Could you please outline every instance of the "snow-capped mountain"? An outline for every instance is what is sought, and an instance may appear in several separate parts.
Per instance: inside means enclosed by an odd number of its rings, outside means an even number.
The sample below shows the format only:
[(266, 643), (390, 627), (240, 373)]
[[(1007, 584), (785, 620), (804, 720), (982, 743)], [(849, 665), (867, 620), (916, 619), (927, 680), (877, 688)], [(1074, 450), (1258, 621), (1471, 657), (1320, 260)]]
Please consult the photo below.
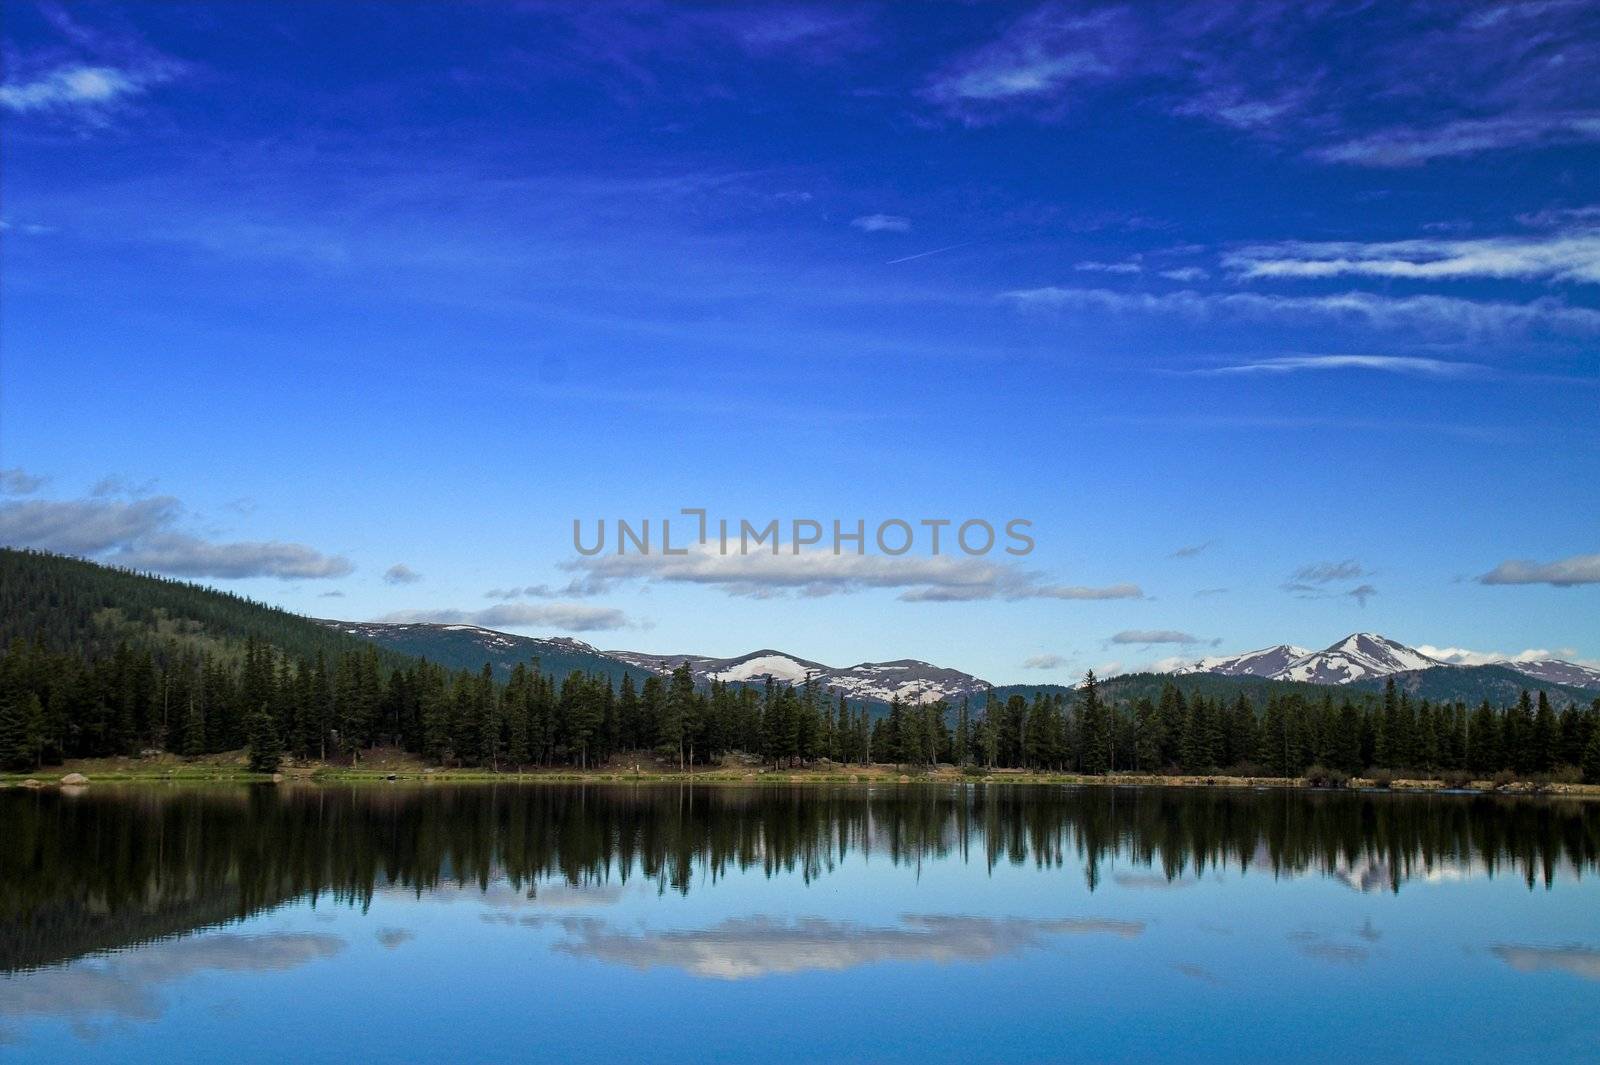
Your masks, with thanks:
[(1600, 669), (1555, 659), (1546, 659), (1534, 661), (1504, 661), (1504, 665), (1522, 674), (1547, 683), (1556, 683), (1585, 689), (1600, 690)]
[(1345, 684), (1401, 672), (1432, 668), (1444, 664), (1400, 643), (1374, 633), (1355, 633), (1320, 651), (1316, 651), (1285, 644), (1233, 656), (1208, 657), (1173, 671), (1179, 674), (1210, 673), (1231, 676), (1247, 676), (1321, 684)]
[[(1312, 651), (1285, 644), (1237, 655), (1207, 657), (1172, 671), (1176, 674), (1204, 673), (1340, 685), (1441, 668), (1470, 671), (1473, 667), (1443, 662), (1398, 642), (1374, 633), (1355, 633), (1322, 650)], [(1511, 660), (1495, 663), (1540, 682), (1600, 691), (1600, 669), (1553, 659), (1520, 662)]]
[(605, 652), (625, 663), (665, 674), (687, 660), (697, 681), (764, 683), (767, 679), (786, 684), (803, 684), (809, 679), (831, 695), (843, 694), (847, 699), (888, 702), (897, 697), (903, 702), (924, 703), (973, 696), (989, 690), (990, 684), (967, 673), (915, 660), (900, 660), (878, 663), (866, 662), (847, 667), (833, 667), (770, 649), (762, 649), (742, 656), (721, 659), (692, 655), (662, 655), (623, 651)]
[(1179, 674), (1212, 673), (1230, 676), (1252, 676), (1270, 678), (1287, 668), (1291, 663), (1312, 653), (1309, 649), (1282, 644), (1233, 656), (1216, 656), (1203, 658), (1190, 665), (1180, 667), (1172, 672)]
[(958, 670), (938, 666), (922, 661), (905, 659), (879, 663), (861, 663), (847, 668), (827, 670), (820, 678), (825, 687), (836, 693), (842, 692), (848, 699), (870, 699), (889, 701), (897, 697), (903, 702), (918, 704), (946, 699), (953, 702), (965, 697), (977, 697), (991, 687), (987, 682)]
[(1279, 679), (1322, 684), (1344, 684), (1400, 672), (1430, 668), (1444, 664), (1400, 643), (1372, 633), (1356, 633), (1323, 650), (1305, 655), (1293, 661), (1273, 676)]

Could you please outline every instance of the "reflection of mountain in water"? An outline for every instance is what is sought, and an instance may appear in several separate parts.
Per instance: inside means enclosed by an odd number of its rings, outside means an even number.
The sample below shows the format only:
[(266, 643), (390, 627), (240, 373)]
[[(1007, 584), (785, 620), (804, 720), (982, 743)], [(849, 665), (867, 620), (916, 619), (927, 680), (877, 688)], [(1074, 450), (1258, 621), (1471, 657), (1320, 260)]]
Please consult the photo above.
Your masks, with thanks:
[[(1031, 862), (1041, 869), (1076, 867), (1095, 889), (1114, 859), (1120, 886), (1190, 883), (1213, 869), (1336, 877), (1361, 890), (1395, 890), (1415, 879), (1514, 874), (1532, 884), (1600, 864), (1600, 809), (1591, 804), (1482, 797), (1047, 787), (759, 788), (617, 787), (256, 788), (248, 791), (92, 789), (83, 795), (11, 791), (0, 800), (0, 970), (12, 971), (224, 923), (295, 899), (322, 897), (361, 905), (379, 890), (430, 892), (445, 887), (520, 896), (606, 893), (634, 880), (685, 894), (696, 881), (743, 872), (814, 879), (855, 853), (904, 864), (941, 860), (996, 864)], [(886, 942), (928, 945), (927, 929), (896, 929)], [(639, 944), (596, 942), (595, 949), (638, 949)]]

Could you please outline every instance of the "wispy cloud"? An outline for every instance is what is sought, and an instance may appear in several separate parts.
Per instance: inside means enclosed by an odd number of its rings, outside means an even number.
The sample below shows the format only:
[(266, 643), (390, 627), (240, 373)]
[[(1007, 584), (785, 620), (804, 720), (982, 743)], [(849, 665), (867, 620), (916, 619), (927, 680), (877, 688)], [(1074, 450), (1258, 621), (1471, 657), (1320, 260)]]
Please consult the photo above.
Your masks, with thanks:
[(1294, 581), (1323, 584), (1355, 579), (1368, 575), (1368, 571), (1355, 559), (1346, 559), (1337, 561), (1326, 561), (1311, 563), (1302, 566), (1292, 573), (1290, 579)]
[(1128, 259), (1111, 262), (1106, 262), (1091, 260), (1081, 261), (1074, 264), (1074, 269), (1078, 271), (1118, 274), (1137, 274), (1142, 272), (1143, 268), (1140, 262), (1135, 259)]
[(868, 233), (885, 232), (905, 233), (910, 231), (912, 227), (910, 219), (903, 216), (877, 213), (856, 217), (849, 223), (854, 227)]
[(1436, 159), (1475, 155), (1494, 150), (1600, 141), (1600, 112), (1540, 113), (1459, 120), (1436, 126), (1399, 126), (1356, 137), (1311, 152), (1312, 156), (1323, 161), (1373, 167), (1408, 167), (1422, 165)]
[(303, 544), (278, 541), (219, 542), (181, 531), (185, 510), (177, 499), (168, 495), (129, 500), (96, 497), (74, 500), (14, 500), (0, 503), (0, 543), (90, 557), (125, 567), (185, 577), (312, 579), (342, 577), (353, 571), (353, 563), (340, 556), (326, 554)]
[(44, 477), (31, 474), (21, 467), (0, 468), (0, 494), (15, 495), (29, 495), (40, 489), (47, 482)]
[(1042, 653), (1027, 657), (1021, 664), (1021, 668), (1033, 670), (1056, 670), (1064, 667), (1069, 664), (1069, 659), (1061, 655), (1050, 653)]
[(1248, 246), (1225, 254), (1223, 265), (1243, 278), (1327, 278), (1352, 275), (1418, 280), (1489, 278), (1500, 279), (1536, 279), (1600, 283), (1600, 229), (1538, 236), (1452, 240), (1424, 239), (1378, 242), (1315, 242), (1293, 241)]
[(1211, 547), (1214, 541), (1206, 541), (1196, 544), (1183, 546), (1173, 551), (1169, 557), (1174, 558), (1191, 558), (1199, 555)]
[(374, 620), (389, 623), (467, 624), (486, 628), (531, 628), (571, 632), (604, 631), (641, 627), (620, 609), (579, 604), (552, 603), (542, 605), (520, 604), (503, 604), (479, 610), (466, 610), (447, 608), (424, 608), (395, 611)]
[(1307, 371), (1368, 370), (1411, 376), (1438, 378), (1457, 378), (1477, 376), (1487, 372), (1489, 368), (1480, 364), (1415, 357), (1345, 354), (1341, 355), (1303, 355), (1266, 358), (1225, 366), (1191, 371), (1198, 374), (1221, 375), (1239, 374), (1280, 375)]
[(947, 556), (891, 556), (864, 554), (834, 554), (828, 551), (730, 553), (722, 556), (710, 545), (679, 555), (606, 555), (574, 560), (565, 566), (592, 579), (597, 589), (625, 581), (680, 583), (716, 587), (730, 595), (763, 598), (795, 594), (812, 597), (875, 590), (899, 590), (899, 599), (908, 602), (961, 602), (987, 600), (1057, 599), (1085, 601), (1142, 598), (1142, 590), (1133, 582), (1094, 587), (1054, 583), (1040, 573), (980, 558)]
[(1122, 645), (1152, 645), (1163, 644), (1194, 645), (1210, 642), (1186, 632), (1175, 630), (1125, 630), (1112, 635), (1109, 639), (1110, 643)]
[(1248, 292), (1204, 293), (1188, 290), (1166, 293), (1123, 292), (1101, 288), (1048, 286), (1003, 292), (999, 298), (1020, 308), (1132, 315), (1166, 315), (1200, 321), (1215, 318), (1305, 322), (1346, 321), (1377, 329), (1422, 329), (1467, 334), (1494, 334), (1546, 329), (1586, 334), (1600, 332), (1600, 310), (1573, 306), (1551, 296), (1526, 303), (1478, 301), (1432, 295), (1394, 297), (1356, 291), (1330, 295), (1296, 296)]
[(1529, 560), (1507, 560), (1476, 579), (1481, 583), (1492, 585), (1542, 584), (1564, 587), (1600, 583), (1600, 553), (1574, 556), (1546, 563)]
[(1355, 599), (1360, 606), (1364, 608), (1370, 599), (1378, 595), (1378, 590), (1372, 584), (1362, 584), (1341, 594)]
[(396, 585), (413, 584), (421, 581), (423, 576), (404, 563), (396, 563), (383, 573), (383, 580), (387, 583)]
[(1281, 587), (1296, 598), (1315, 599), (1354, 598), (1362, 608), (1379, 593), (1375, 586), (1366, 582), (1340, 591), (1331, 590), (1330, 585), (1355, 581), (1372, 573), (1354, 558), (1334, 561), (1324, 561), (1306, 564), (1294, 571)]
[(20, 113), (88, 107), (101, 108), (111, 105), (126, 97), (142, 93), (152, 81), (111, 67), (79, 65), (61, 66), (29, 81), (9, 81), (0, 86), (0, 107)]
[(77, 20), (69, 8), (41, 5), (41, 13), (57, 34), (61, 43), (32, 53), (8, 51), (6, 80), (0, 84), (0, 108), (18, 115), (72, 120), (88, 126), (102, 124), (110, 114), (156, 86), (175, 79), (188, 72), (188, 65), (153, 48), (130, 31), (114, 33), (93, 28)]
[[(938, 70), (923, 95), (946, 112), (972, 125), (1022, 117), (1049, 122), (1069, 117), (1094, 94), (1114, 87), (1117, 101), (1211, 123), (1276, 143), (1299, 142), (1318, 161), (1376, 167), (1418, 166), (1438, 158), (1600, 139), (1600, 112), (1594, 111), (1592, 87), (1600, 64), (1592, 15), (1583, 5), (1543, 3), (1533, 33), (1527, 16), (1480, 20), (1481, 7), (1456, 18), (1431, 5), (1370, 5), (1359, 11), (1336, 11), (1325, 5), (1245, 4), (1098, 5), (1047, 3), (996, 28), (993, 37)], [(1407, 101), (1425, 92), (1434, 118), (1404, 121), (1371, 101)]]
[(924, 90), (928, 99), (974, 122), (991, 115), (997, 106), (1054, 102), (1066, 88), (1076, 83), (1108, 80), (1120, 74), (1131, 47), (1132, 26), (1120, 11), (1102, 11), (1083, 14), (1049, 3), (1013, 22), (998, 38), (951, 63), (933, 77)]

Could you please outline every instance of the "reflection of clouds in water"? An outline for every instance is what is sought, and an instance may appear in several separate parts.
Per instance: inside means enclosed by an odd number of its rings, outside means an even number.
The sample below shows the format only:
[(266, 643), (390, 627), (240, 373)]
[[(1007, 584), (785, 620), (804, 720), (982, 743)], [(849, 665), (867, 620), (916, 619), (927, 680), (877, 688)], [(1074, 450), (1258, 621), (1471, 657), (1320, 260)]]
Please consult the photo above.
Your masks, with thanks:
[(1600, 980), (1600, 950), (1573, 945), (1553, 948), (1510, 945), (1499, 945), (1492, 948), (1493, 953), (1519, 972), (1561, 971), (1592, 980)]
[(387, 927), (378, 930), (375, 934), (378, 941), (384, 948), (392, 950), (415, 938), (415, 933), (409, 929)]
[(1224, 983), (1221, 977), (1199, 965), (1188, 963), (1175, 963), (1173, 967), (1181, 974), (1203, 983), (1214, 985), (1220, 985)]
[(1341, 944), (1320, 942), (1303, 944), (1298, 949), (1307, 956), (1334, 963), (1350, 965), (1364, 964), (1370, 958), (1370, 951), (1365, 947)]
[(786, 922), (767, 917), (731, 918), (709, 929), (635, 933), (617, 931), (599, 920), (570, 918), (561, 923), (571, 938), (555, 948), (577, 956), (645, 969), (662, 966), (680, 969), (697, 976), (728, 980), (807, 971), (837, 971), (885, 961), (939, 962), (988, 960), (1039, 946), (1047, 935), (1104, 934), (1128, 938), (1143, 932), (1144, 922), (1076, 918), (1062, 919), (993, 918), (911, 914), (900, 919), (902, 926), (883, 928), (813, 917)]
[(1288, 937), (1291, 942), (1295, 942), (1299, 951), (1306, 956), (1331, 963), (1346, 965), (1362, 965), (1371, 957), (1371, 951), (1366, 947), (1332, 941), (1313, 931), (1291, 932)]
[(289, 970), (315, 960), (333, 957), (346, 945), (340, 937), (319, 933), (289, 933), (251, 934), (221, 933), (199, 937), (161, 942), (110, 956), (79, 960), (57, 967), (0, 977), (0, 1017), (40, 1016), (66, 1018), (81, 1028), (102, 1016), (134, 1021), (155, 1021), (166, 1007), (158, 992), (161, 986), (203, 972), (264, 972)]
[(1166, 890), (1190, 887), (1199, 883), (1198, 878), (1185, 876), (1168, 877), (1160, 874), (1152, 873), (1143, 874), (1137, 873), (1118, 873), (1113, 876), (1113, 881), (1119, 886), (1126, 889)]

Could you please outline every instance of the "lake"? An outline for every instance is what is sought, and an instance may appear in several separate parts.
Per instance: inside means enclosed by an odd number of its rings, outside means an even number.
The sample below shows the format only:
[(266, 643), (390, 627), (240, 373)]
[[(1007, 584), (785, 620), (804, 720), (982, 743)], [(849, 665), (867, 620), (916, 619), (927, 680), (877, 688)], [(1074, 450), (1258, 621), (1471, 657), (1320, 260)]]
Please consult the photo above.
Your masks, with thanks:
[(0, 792), (0, 1060), (99, 1062), (616, 1061), (954, 1061), (1347, 1062), (1600, 1061), (1600, 803), (1479, 796), (976, 785), (942, 787), (436, 786), (121, 788)]

